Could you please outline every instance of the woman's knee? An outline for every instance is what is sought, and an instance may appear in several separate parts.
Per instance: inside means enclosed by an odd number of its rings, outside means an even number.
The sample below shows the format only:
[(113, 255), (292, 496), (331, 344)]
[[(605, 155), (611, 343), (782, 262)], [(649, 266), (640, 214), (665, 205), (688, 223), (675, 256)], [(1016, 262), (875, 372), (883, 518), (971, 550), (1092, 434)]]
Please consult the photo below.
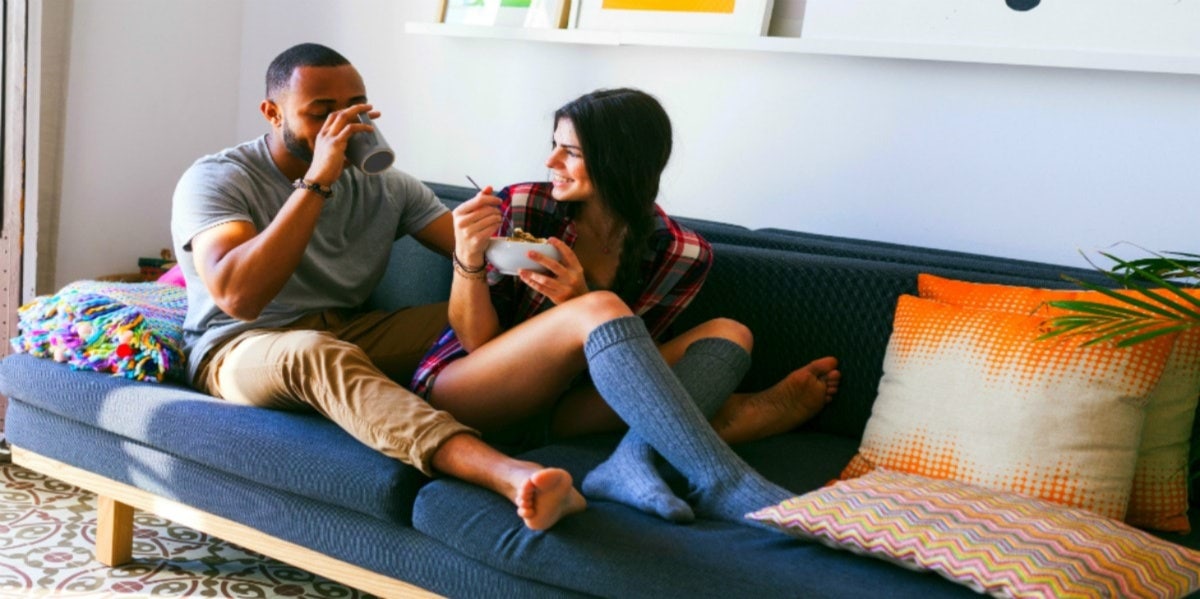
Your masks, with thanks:
[(752, 351), (754, 339), (752, 331), (741, 322), (727, 318), (717, 318), (704, 323), (703, 337), (719, 337), (730, 341), (740, 346), (748, 352)]
[(581, 323), (589, 330), (606, 322), (619, 318), (633, 315), (632, 311), (618, 295), (609, 291), (594, 291), (573, 299), (561, 307), (571, 306), (567, 312), (572, 319)]

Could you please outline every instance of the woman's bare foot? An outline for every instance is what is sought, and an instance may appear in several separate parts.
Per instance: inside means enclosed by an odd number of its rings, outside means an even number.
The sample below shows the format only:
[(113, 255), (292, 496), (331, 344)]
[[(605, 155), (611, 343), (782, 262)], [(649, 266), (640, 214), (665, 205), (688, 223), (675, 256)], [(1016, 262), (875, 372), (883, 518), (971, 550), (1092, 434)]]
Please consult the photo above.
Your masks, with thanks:
[(735, 395), (724, 404), (713, 420), (713, 426), (723, 440), (731, 444), (740, 443), (768, 437), (788, 431), (811, 419), (831, 400), (838, 388), (841, 374), (837, 369), (837, 360), (833, 356), (815, 360), (790, 373), (772, 387), (756, 393)]
[(574, 488), (572, 476), (564, 470), (557, 468), (544, 468), (534, 472), (518, 487), (514, 501), (517, 506), (517, 514), (524, 522), (527, 528), (534, 530), (547, 530), (565, 516), (582, 511), (586, 508), (586, 499)]

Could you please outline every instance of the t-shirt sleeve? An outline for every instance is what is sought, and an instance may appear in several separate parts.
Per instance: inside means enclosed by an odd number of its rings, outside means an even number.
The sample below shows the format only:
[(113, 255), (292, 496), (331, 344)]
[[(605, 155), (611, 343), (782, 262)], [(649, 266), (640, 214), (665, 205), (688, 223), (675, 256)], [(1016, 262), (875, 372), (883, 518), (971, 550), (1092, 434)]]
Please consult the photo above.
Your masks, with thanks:
[(417, 178), (402, 172), (393, 170), (395, 178), (391, 187), (394, 191), (392, 196), (402, 202), (401, 216), (397, 228), (396, 239), (416, 233), (423, 229), (439, 217), (449, 211), (432, 190)]
[(217, 161), (197, 162), (185, 172), (176, 186), (173, 199), (171, 227), (173, 236), (180, 247), (186, 251), (192, 251), (191, 242), (196, 235), (208, 229), (228, 222), (243, 221), (254, 222), (237, 182), (244, 175), (234, 167)]

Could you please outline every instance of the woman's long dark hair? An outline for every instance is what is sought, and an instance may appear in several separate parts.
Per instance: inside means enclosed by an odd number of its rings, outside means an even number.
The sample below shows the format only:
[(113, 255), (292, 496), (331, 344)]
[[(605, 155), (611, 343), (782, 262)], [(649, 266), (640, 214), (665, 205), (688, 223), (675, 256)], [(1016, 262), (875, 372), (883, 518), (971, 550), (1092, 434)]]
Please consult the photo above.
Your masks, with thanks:
[(662, 106), (653, 96), (636, 89), (621, 88), (595, 91), (577, 98), (555, 111), (555, 128), (561, 119), (567, 119), (573, 124), (590, 178), (599, 198), (626, 229), (619, 265), (612, 289), (631, 305), (641, 292), (640, 266), (654, 228), (654, 207), (659, 189), (660, 177), (669, 159), (672, 148), (672, 131), (669, 118)]

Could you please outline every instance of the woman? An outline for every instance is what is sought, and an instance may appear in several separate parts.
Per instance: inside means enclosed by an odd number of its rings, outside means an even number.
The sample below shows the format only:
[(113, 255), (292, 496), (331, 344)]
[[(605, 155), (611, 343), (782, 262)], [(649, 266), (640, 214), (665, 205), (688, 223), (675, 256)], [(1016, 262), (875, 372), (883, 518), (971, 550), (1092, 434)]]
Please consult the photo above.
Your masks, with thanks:
[[(436, 407), (487, 434), (547, 421), (550, 435), (560, 437), (631, 427), (615, 454), (584, 480), (585, 496), (616, 500), (679, 522), (693, 518), (692, 506), (674, 496), (653, 468), (654, 449), (688, 478), (697, 509), (712, 517), (740, 521), (744, 514), (791, 495), (761, 477), (731, 451), (727, 444), (784, 431), (813, 416), (835, 392), (839, 377), (833, 357), (814, 361), (761, 394), (730, 396), (748, 368), (752, 337), (744, 325), (728, 319), (712, 320), (658, 346), (654, 342), (696, 295), (711, 265), (711, 247), (701, 237), (677, 224), (655, 205), (661, 174), (669, 158), (672, 141), (670, 119), (654, 97), (630, 88), (587, 93), (556, 111), (552, 150), (547, 162), (552, 182), (510, 186), (493, 197), (490, 186), (454, 211), (456, 246), (448, 331), (426, 357), (414, 378), (413, 387)], [(516, 227), (549, 240), (563, 256), (560, 262), (529, 253), (547, 272), (522, 271), (513, 279), (486, 270), (485, 252), (490, 236), (511, 234)], [(718, 412), (719, 437), (708, 421)]]

